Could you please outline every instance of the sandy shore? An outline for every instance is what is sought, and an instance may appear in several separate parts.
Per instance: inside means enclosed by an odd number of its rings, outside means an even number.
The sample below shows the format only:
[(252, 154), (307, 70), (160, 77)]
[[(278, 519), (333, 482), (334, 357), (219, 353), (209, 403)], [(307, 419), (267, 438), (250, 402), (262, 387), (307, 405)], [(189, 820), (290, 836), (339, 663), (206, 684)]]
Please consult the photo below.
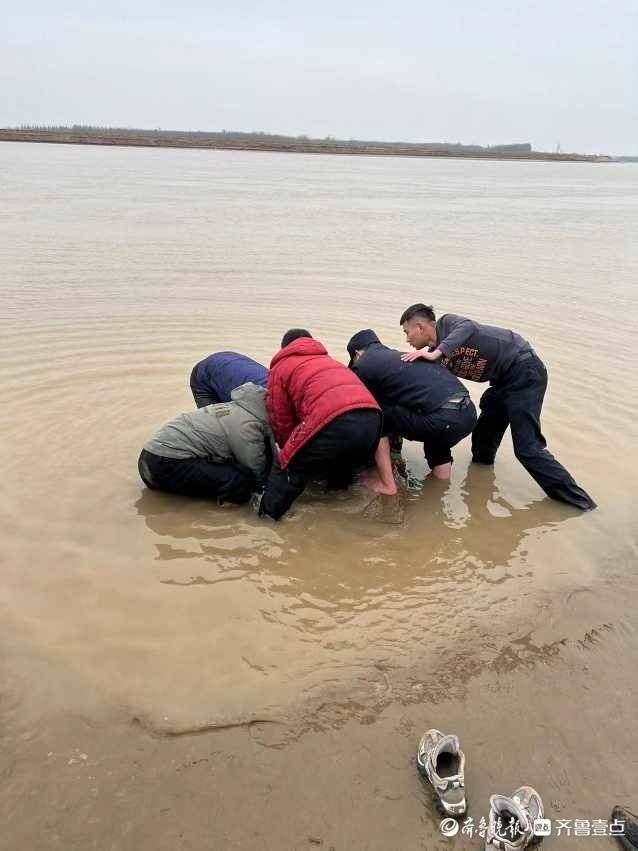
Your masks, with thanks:
[[(601, 612), (595, 587), (584, 593), (557, 597), (544, 611), (549, 626), (534, 630), (516, 647), (495, 648), (491, 658), (473, 672), (459, 659), (448, 657), (438, 670), (415, 669), (409, 691), (391, 677), (375, 702), (365, 706), (354, 699), (266, 723), (244, 723), (235, 727), (181, 735), (153, 735), (116, 708), (99, 720), (63, 713), (48, 715), (28, 733), (17, 718), (11, 718), (12, 738), (3, 737), (4, 763), (11, 767), (0, 804), (4, 833), (0, 846), (13, 851), (154, 851), (238, 849), (284, 851), (371, 851), (482, 848), (478, 835), (443, 839), (430, 790), (418, 776), (413, 760), (419, 736), (429, 725), (458, 732), (468, 760), (466, 778), (470, 812), (476, 826), (488, 813), (488, 797), (495, 792), (510, 794), (523, 781), (542, 789), (548, 814), (554, 819), (607, 819), (614, 802), (633, 803), (636, 736), (632, 711), (638, 697), (634, 670), (627, 653), (627, 626), (617, 621), (622, 594), (607, 599), (607, 612)], [(609, 760), (608, 740), (624, 742), (625, 755), (603, 779), (598, 768)], [(576, 837), (554, 836), (545, 842), (556, 851), (575, 848)], [(595, 851), (614, 848), (612, 839), (587, 837), (585, 846)], [(602, 729), (595, 692), (602, 694), (607, 709)], [(567, 707), (578, 707), (578, 719), (570, 723)], [(583, 623), (598, 625), (583, 633)]]

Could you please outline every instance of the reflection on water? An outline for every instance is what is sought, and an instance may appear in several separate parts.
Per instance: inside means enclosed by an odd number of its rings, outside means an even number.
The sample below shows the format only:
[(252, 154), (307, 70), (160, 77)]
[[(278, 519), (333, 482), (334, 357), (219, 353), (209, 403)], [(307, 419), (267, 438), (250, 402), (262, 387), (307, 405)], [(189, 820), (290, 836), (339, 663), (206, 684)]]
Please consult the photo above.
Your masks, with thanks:
[[(440, 582), (457, 584), (461, 594), (471, 587), (475, 593), (482, 584), (500, 584), (525, 569), (528, 551), (520, 546), (531, 533), (557, 531), (562, 523), (579, 518), (580, 512), (543, 497), (525, 508), (510, 506), (498, 491), (494, 469), (470, 464), (456, 488), (438, 480), (410, 474), (406, 516), (402, 528), (390, 531), (350, 510), (361, 502), (354, 496), (319, 500), (327, 516), (317, 519), (314, 534), (321, 539), (327, 524), (334, 523), (336, 512), (340, 528), (347, 536), (347, 556), (337, 564), (303, 557), (305, 533), (298, 537), (296, 524), (266, 522), (252, 517), (246, 509), (209, 507), (198, 501), (182, 499), (144, 489), (134, 508), (155, 536), (156, 558), (162, 561), (196, 563), (199, 572), (194, 577), (164, 577), (161, 582), (178, 586), (208, 584), (245, 578), (270, 592), (303, 599), (304, 605), (332, 605), (331, 617), (339, 620), (347, 612), (363, 611), (397, 595), (413, 600), (417, 594), (421, 607), (440, 596)], [(306, 495), (302, 513), (313, 500)], [(446, 500), (446, 492), (454, 490), (454, 496)], [(275, 576), (284, 581), (272, 584)]]
[[(367, 499), (356, 487), (348, 495), (309, 490), (298, 504), (293, 518), (277, 524), (260, 521), (246, 508), (219, 509), (201, 501), (176, 498), (143, 489), (134, 506), (147, 527), (160, 571), (156, 579), (184, 602), (193, 595), (219, 617), (220, 610), (213, 594), (222, 586), (238, 601), (252, 599), (250, 610), (242, 609), (241, 622), (254, 639), (252, 648), (241, 655), (247, 672), (262, 670), (279, 684), (279, 697), (289, 676), (297, 686), (293, 702), (322, 707), (323, 724), (340, 723), (352, 714), (363, 717), (392, 701), (412, 702), (461, 692), (470, 677), (482, 670), (548, 658), (561, 646), (564, 636), (537, 645), (530, 637), (532, 622), (511, 617), (532, 589), (544, 587), (555, 565), (551, 555), (541, 571), (529, 558), (530, 549), (537, 551), (546, 535), (558, 533), (565, 525), (582, 523), (582, 513), (544, 498), (523, 507), (510, 505), (500, 492), (495, 469), (471, 465), (460, 469), (451, 484), (425, 477), (416, 446), (408, 448), (408, 488), (402, 497), (406, 515), (401, 528), (374, 522), (361, 513)], [(222, 620), (216, 625), (220, 641), (226, 641), (227, 628)], [(318, 728), (319, 720), (311, 713), (301, 724)], [(276, 649), (268, 635), (283, 629)], [(436, 686), (426, 684), (436, 671)], [(238, 670), (237, 683), (246, 676)]]

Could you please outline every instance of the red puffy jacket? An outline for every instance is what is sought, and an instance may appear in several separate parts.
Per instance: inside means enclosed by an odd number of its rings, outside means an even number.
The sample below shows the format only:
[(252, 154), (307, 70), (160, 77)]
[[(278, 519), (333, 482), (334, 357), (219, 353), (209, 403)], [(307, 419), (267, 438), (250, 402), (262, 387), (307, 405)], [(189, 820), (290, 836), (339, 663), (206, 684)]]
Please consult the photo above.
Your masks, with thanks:
[(361, 381), (351, 370), (329, 356), (324, 346), (313, 338), (298, 338), (277, 353), (271, 361), (267, 387), (266, 406), (271, 426), (276, 440), (281, 450), (279, 460), (282, 469), (286, 467), (297, 452), (314, 436), (331, 421), (343, 413), (357, 409), (381, 410), (374, 398)]

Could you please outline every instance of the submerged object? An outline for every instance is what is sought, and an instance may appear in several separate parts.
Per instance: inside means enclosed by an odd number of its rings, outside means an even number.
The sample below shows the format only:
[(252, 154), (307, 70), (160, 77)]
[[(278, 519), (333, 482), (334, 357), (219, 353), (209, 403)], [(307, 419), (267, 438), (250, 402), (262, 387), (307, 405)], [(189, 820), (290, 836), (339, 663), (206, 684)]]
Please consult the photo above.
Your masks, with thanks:
[(404, 502), (399, 493), (391, 495), (375, 494), (373, 498), (363, 510), (363, 514), (366, 518), (392, 525), (399, 525), (403, 523), (405, 519), (405, 515)]

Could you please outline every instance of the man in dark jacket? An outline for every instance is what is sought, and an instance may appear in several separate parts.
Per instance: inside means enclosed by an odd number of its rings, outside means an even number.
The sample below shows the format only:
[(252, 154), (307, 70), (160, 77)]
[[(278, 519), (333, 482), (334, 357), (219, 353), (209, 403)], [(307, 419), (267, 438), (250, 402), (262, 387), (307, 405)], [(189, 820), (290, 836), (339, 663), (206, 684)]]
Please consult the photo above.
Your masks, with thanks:
[(243, 354), (227, 351), (212, 354), (195, 365), (192, 370), (190, 377), (190, 386), (197, 408), (213, 404), (230, 401), (232, 391), (245, 383), (250, 382), (265, 387), (267, 383), (268, 371), (264, 366)]
[(434, 476), (440, 479), (450, 479), (452, 460), (451, 448), (471, 432), (476, 423), (476, 412), (467, 390), (460, 381), (440, 365), (422, 361), (414, 366), (403, 362), (401, 352), (384, 346), (374, 331), (368, 329), (359, 332), (350, 339), (347, 349), (351, 359), (349, 366), (368, 388), (382, 408), (384, 421), (383, 428), (384, 435), (393, 434), (412, 440), (423, 442), (425, 456)]
[(259, 508), (259, 514), (277, 520), (287, 511), (313, 476), (327, 476), (329, 485), (348, 486), (356, 467), (366, 465), (374, 455), (381, 431), (381, 411), (373, 397), (358, 378), (342, 364), (330, 357), (323, 345), (303, 329), (292, 329), (282, 338), (282, 348), (272, 359), (268, 381), (266, 405), (275, 440), (279, 447), (279, 457), (273, 464)]
[(515, 455), (540, 486), (551, 498), (571, 504), (583, 510), (593, 509), (597, 505), (547, 449), (540, 422), (541, 409), (547, 385), (547, 372), (543, 363), (526, 340), (513, 331), (493, 326), (484, 325), (454, 314), (446, 314), (437, 321), (432, 306), (415, 303), (404, 312), (400, 320), (407, 340), (417, 351), (402, 356), (406, 362), (421, 359), (432, 362), (439, 361), (456, 376), (480, 382), (490, 381), (490, 386), (480, 400), (481, 413), (472, 436), (472, 455), (475, 462), (493, 465), (497, 450), (509, 424), (511, 430)]

